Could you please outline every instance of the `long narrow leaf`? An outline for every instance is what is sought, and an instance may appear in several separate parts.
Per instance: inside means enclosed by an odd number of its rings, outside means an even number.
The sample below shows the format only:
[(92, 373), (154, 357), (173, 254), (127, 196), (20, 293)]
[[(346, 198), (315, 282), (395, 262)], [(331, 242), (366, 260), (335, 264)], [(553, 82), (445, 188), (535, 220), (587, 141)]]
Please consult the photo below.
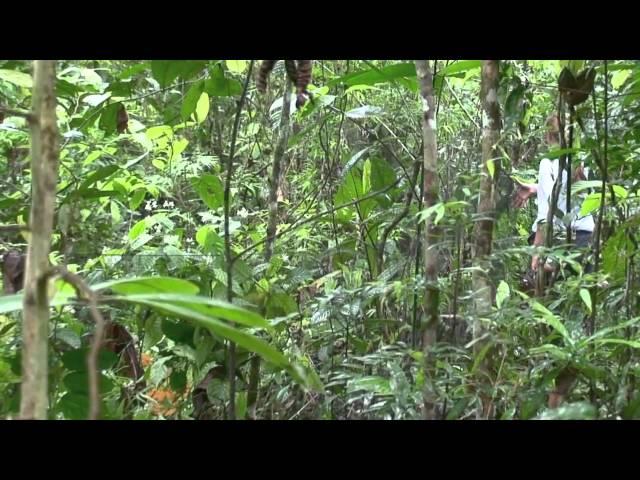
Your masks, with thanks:
[(110, 297), (110, 299), (121, 301), (148, 301), (160, 304), (165, 304), (174, 305), (194, 310), (205, 315), (239, 323), (252, 327), (266, 329), (272, 329), (271, 325), (263, 318), (258, 314), (232, 304), (222, 301), (201, 296), (193, 295), (171, 294), (159, 293), (161, 294), (140, 294)]

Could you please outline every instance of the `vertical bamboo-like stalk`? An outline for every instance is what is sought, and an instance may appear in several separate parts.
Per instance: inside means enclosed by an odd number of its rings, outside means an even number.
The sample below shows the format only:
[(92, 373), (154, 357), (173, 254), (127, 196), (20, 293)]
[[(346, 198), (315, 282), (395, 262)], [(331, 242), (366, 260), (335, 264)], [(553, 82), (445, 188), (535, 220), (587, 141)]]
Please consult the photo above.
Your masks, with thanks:
[[(423, 394), (424, 408), (423, 413), (425, 419), (435, 419), (437, 414), (436, 409), (436, 402), (437, 398), (434, 386), (435, 378), (435, 360), (433, 351), (437, 340), (436, 334), (438, 325), (439, 301), (439, 291), (437, 285), (437, 274), (438, 256), (437, 245), (439, 237), (439, 230), (430, 216), (425, 222), (424, 253), (425, 281), (426, 285), (424, 303), (426, 318), (422, 327), (425, 376), (425, 388)], [(424, 148), (423, 154), (424, 174), (424, 207), (428, 208), (436, 204), (438, 199), (437, 155), (436, 114), (434, 98), (432, 70), (426, 60), (416, 60), (416, 69), (419, 82), (423, 108), (422, 112), (423, 116), (422, 121)]]
[(474, 356), (484, 355), (484, 359), (479, 364), (477, 382), (481, 405), (476, 414), (477, 419), (489, 418), (492, 411), (490, 397), (482, 388), (489, 373), (489, 358), (487, 354), (488, 344), (484, 338), (485, 330), (482, 321), (490, 314), (493, 300), (489, 272), (490, 266), (489, 262), (492, 246), (492, 238), (495, 219), (496, 192), (495, 183), (500, 171), (500, 164), (496, 147), (498, 141), (501, 121), (498, 99), (499, 61), (485, 59), (482, 63), (481, 82), (482, 121), (482, 177), (480, 183), (479, 203), (477, 212), (478, 218), (475, 227), (475, 242), (472, 279), (474, 291), (475, 320), (473, 326)]
[[(289, 122), (290, 116), (291, 94), (291, 82), (287, 79), (285, 82), (285, 88), (281, 113), (280, 127), (273, 159), (272, 170), (270, 181), (269, 204), (269, 215), (266, 232), (267, 236), (265, 247), (265, 262), (269, 262), (272, 256), (276, 237), (278, 214), (278, 191), (281, 181), (281, 173), (289, 135), (290, 126)], [(258, 396), (260, 369), (260, 356), (254, 355), (251, 360), (249, 384), (247, 396), (247, 417), (251, 418), (255, 418), (256, 405)]]
[(34, 61), (33, 111), (30, 118), (31, 128), (31, 148), (32, 200), (29, 222), (31, 232), (27, 255), (24, 292), (24, 302), (22, 372), (20, 417), (24, 419), (46, 419), (47, 414), (48, 370), (48, 357), (47, 346), (48, 338), (49, 304), (47, 293), (47, 272), (49, 268), (49, 256), (54, 217), (59, 149), (58, 131), (56, 113), (57, 102), (55, 93), (56, 73), (55, 60)]

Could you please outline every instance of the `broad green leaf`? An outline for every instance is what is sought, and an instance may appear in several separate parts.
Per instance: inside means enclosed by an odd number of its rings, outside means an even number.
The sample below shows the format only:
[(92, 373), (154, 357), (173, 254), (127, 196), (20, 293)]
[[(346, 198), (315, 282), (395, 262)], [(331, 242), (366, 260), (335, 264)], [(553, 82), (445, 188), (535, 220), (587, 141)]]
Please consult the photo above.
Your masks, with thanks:
[(193, 84), (187, 92), (184, 98), (182, 107), (181, 112), (182, 119), (186, 120), (196, 111), (196, 107), (198, 102), (201, 97), (204, 90), (204, 79)]
[[(186, 149), (189, 143), (188, 139), (184, 138), (180, 138), (172, 142), (171, 147), (171, 156), (170, 161), (173, 162), (177, 161), (180, 157), (181, 153)], [(208, 102), (207, 107), (208, 109)]]
[[(61, 357), (62, 362), (65, 368), (72, 371), (86, 372), (88, 368), (87, 363), (87, 357), (89, 353), (89, 347), (84, 347), (86, 348), (76, 349), (63, 353)], [(118, 361), (118, 356), (114, 353), (107, 350), (100, 350), (98, 357), (98, 365), (101, 370), (109, 369), (114, 367)]]
[(120, 224), (122, 220), (122, 216), (119, 208), (117, 203), (111, 200), (110, 205), (110, 211), (113, 225), (120, 225)]
[(611, 83), (614, 89), (619, 89), (623, 85), (626, 80), (631, 74), (631, 70), (619, 70), (614, 72), (611, 79)]
[(158, 125), (160, 126), (151, 127), (147, 129), (145, 133), (148, 139), (153, 140), (161, 138), (165, 136), (171, 138), (173, 135), (173, 130), (170, 126), (164, 125)]
[(583, 180), (584, 181), (579, 181), (572, 184), (571, 192), (574, 194), (578, 193), (584, 190), (591, 189), (600, 188), (602, 185), (602, 181), (598, 180), (593, 180), (589, 181)]
[(417, 215), (419, 219), (419, 222), (424, 222), (434, 214), (436, 215), (433, 221), (433, 224), (437, 225), (444, 216), (446, 212), (446, 206), (440, 202), (426, 209), (424, 209), (418, 212)]
[(133, 66), (127, 68), (117, 75), (117, 78), (121, 79), (121, 80), (129, 78), (134, 76), (143, 72), (150, 67), (149, 62), (142, 62), (134, 64)]
[(494, 178), (495, 171), (495, 167), (494, 160), (492, 159), (488, 159), (486, 163), (487, 170), (491, 178)]
[(349, 111), (344, 114), (349, 118), (356, 119), (360, 119), (365, 118), (382, 115), (383, 111), (382, 108), (375, 106), (368, 105), (364, 105), (364, 106), (353, 109)]
[(524, 96), (525, 90), (524, 86), (520, 84), (513, 89), (509, 94), (505, 102), (504, 116), (506, 120), (507, 126), (520, 121), (525, 113), (522, 107), (522, 103)]
[(184, 392), (187, 386), (187, 378), (186, 371), (182, 370), (183, 371), (176, 371), (172, 372), (170, 379), (170, 387), (175, 391), (180, 392)]
[(379, 83), (384, 83), (389, 82), (406, 77), (416, 77), (416, 72), (414, 62), (404, 63), (395, 64), (382, 68), (374, 68), (357, 72), (351, 73), (333, 80), (328, 83), (329, 86), (341, 83), (344, 83), (351, 86), (356, 85), (373, 85)]
[(0, 337), (4, 336), (5, 335), (13, 329), (17, 324), (17, 322), (9, 322), (1, 326), (0, 329)]
[(613, 332), (618, 330), (627, 328), (640, 322), (640, 317), (636, 317), (626, 321), (613, 326), (605, 328), (600, 330), (590, 337), (586, 339), (581, 342), (582, 346), (597, 339), (608, 335)]
[(541, 415), (536, 418), (539, 420), (596, 420), (598, 412), (595, 406), (585, 402), (577, 402), (579, 403), (566, 404), (554, 409), (546, 409)]
[(600, 208), (601, 202), (602, 197), (600, 193), (592, 193), (586, 197), (582, 204), (580, 211), (580, 216), (586, 216), (590, 214), (594, 211)]
[(107, 87), (107, 91), (111, 92), (114, 97), (130, 97), (134, 96), (135, 83), (131, 81), (115, 81)]
[(152, 160), (151, 164), (157, 169), (161, 171), (164, 171), (166, 167), (166, 163), (158, 158), (156, 158)]
[[(607, 66), (608, 71), (628, 70), (632, 70), (638, 67), (635, 63), (626, 62), (616, 63), (615, 64), (610, 62)], [(600, 65), (595, 68), (598, 73), (604, 73), (604, 69), (605, 69), (604, 65)]]
[[(349, 203), (361, 197), (362, 195), (362, 184), (361, 175), (352, 169), (345, 176), (342, 184), (339, 188), (335, 195), (334, 200), (334, 205), (341, 205)], [(336, 212), (336, 217), (342, 221), (348, 220), (351, 216), (355, 206), (342, 208)]]
[(248, 61), (244, 60), (226, 60), (225, 62), (228, 69), (232, 72), (237, 73), (241, 73), (246, 69)]
[(284, 355), (264, 341), (248, 333), (231, 326), (219, 320), (196, 309), (191, 308), (184, 304), (174, 304), (166, 302), (147, 300), (143, 295), (133, 295), (117, 298), (121, 301), (148, 306), (177, 317), (192, 321), (201, 326), (210, 330), (215, 334), (219, 335), (232, 341), (244, 348), (260, 355), (269, 362), (277, 366), (286, 367), (289, 363)]
[(29, 88), (33, 86), (31, 75), (21, 72), (13, 70), (4, 69), (0, 69), (0, 80), (8, 82), (20, 87)]
[(140, 277), (128, 278), (103, 282), (90, 286), (93, 290), (98, 291), (106, 289), (110, 289), (117, 293), (127, 295), (164, 293), (194, 295), (199, 292), (199, 287), (188, 281), (176, 278), (159, 276), (157, 277)]
[(603, 264), (602, 262), (603, 271), (612, 277), (615, 281), (620, 281), (625, 277), (626, 261), (629, 254), (635, 251), (633, 244), (624, 228), (620, 228), (607, 240), (603, 249)]
[[(572, 186), (572, 193), (574, 194), (587, 189), (601, 189), (602, 185), (602, 182), (597, 180), (592, 181), (581, 181)], [(610, 191), (608, 187), (610, 186), (612, 189), (616, 198), (624, 199), (628, 197), (629, 193), (625, 188), (619, 185), (610, 185), (606, 188), (606, 195), (608, 199), (611, 199), (611, 195)], [(597, 198), (601, 199), (601, 193), (594, 193), (590, 195), (593, 199)], [(598, 204), (599, 207), (599, 201)]]
[(614, 195), (618, 198), (623, 198), (623, 199), (628, 197), (628, 191), (623, 187), (619, 185), (612, 185), (612, 188), (614, 192)]
[(100, 168), (94, 172), (89, 175), (82, 183), (79, 188), (80, 191), (87, 188), (99, 181), (100, 181), (110, 176), (114, 173), (120, 169), (118, 165), (109, 165)]
[(184, 322), (163, 319), (161, 323), (161, 329), (165, 336), (177, 344), (189, 345), (195, 347), (194, 338), (196, 328), (191, 324)]
[(204, 91), (211, 96), (229, 96), (240, 95), (242, 92), (242, 85), (237, 80), (229, 78), (225, 78), (222, 68), (219, 66), (214, 67), (211, 74), (211, 78), (207, 79), (205, 83)]
[(363, 84), (357, 84), (359, 85), (355, 85), (351, 86), (345, 90), (345, 95), (352, 92), (357, 91), (376, 90), (380, 90), (380, 88), (369, 85)]
[(477, 368), (481, 365), (482, 361), (486, 356), (493, 344), (491, 341), (488, 341), (476, 356), (472, 367), (471, 372), (472, 373), (476, 372)]
[(155, 238), (152, 234), (144, 233), (140, 234), (135, 240), (131, 241), (129, 247), (131, 251), (135, 251), (141, 248)]
[(477, 60), (460, 60), (448, 66), (437, 72), (436, 76), (440, 76), (444, 77), (472, 70), (481, 68), (481, 61)]
[[(380, 191), (388, 187), (396, 182), (396, 174), (393, 168), (389, 165), (387, 161), (380, 157), (370, 157), (371, 165), (371, 191)], [(388, 207), (393, 203), (387, 194), (382, 194), (375, 197), (376, 201), (383, 207)]]
[(570, 355), (567, 351), (556, 345), (550, 344), (546, 344), (539, 347), (529, 349), (529, 353), (533, 355), (544, 354), (548, 354), (558, 360), (564, 361), (568, 359)]
[(196, 241), (202, 248), (205, 253), (216, 253), (221, 254), (224, 247), (224, 241), (218, 234), (211, 225), (205, 225), (198, 230), (196, 234)]
[(117, 125), (117, 115), (122, 103), (117, 102), (115, 103), (111, 103), (102, 109), (102, 113), (100, 117), (99, 128), (104, 131), (106, 135), (111, 135), (116, 131)]
[(87, 104), (92, 107), (96, 107), (102, 104), (112, 96), (112, 92), (106, 92), (108, 93), (97, 95), (88, 95), (83, 97), (82, 102)]
[(65, 97), (72, 98), (76, 96), (81, 90), (75, 85), (67, 81), (59, 78), (56, 82), (56, 94), (60, 97)]
[[(88, 393), (89, 390), (88, 385), (88, 372), (84, 370), (82, 371), (75, 371), (66, 375), (63, 381), (64, 384), (70, 392), (77, 393)], [(102, 374), (99, 374), (99, 389), (102, 394), (106, 393), (112, 390), (114, 386), (113, 382)]]
[(640, 341), (635, 341), (623, 339), (607, 338), (602, 339), (595, 339), (593, 343), (604, 344), (619, 344), (628, 346), (632, 348), (640, 348)]
[(210, 105), (209, 100), (209, 95), (205, 92), (203, 92), (200, 97), (197, 103), (195, 111), (195, 119), (197, 123), (201, 123), (205, 121), (207, 117), (209, 110)]
[(559, 333), (571, 344), (573, 343), (565, 327), (562, 323), (558, 317), (541, 304), (535, 300), (531, 303), (534, 310), (542, 314), (542, 321), (555, 329)]
[(245, 418), (247, 407), (247, 391), (237, 393), (236, 400), (235, 408), (237, 417), (235, 418), (241, 419)]
[(555, 149), (550, 151), (543, 155), (543, 157), (552, 160), (568, 154), (574, 155), (580, 152), (582, 149), (574, 148), (561, 148)]
[(369, 159), (367, 159), (364, 164), (362, 176), (362, 192), (364, 195), (368, 194), (371, 190), (371, 163)]
[(151, 67), (153, 78), (158, 81), (159, 85), (164, 88), (172, 83), (180, 74), (183, 67), (182, 61), (170, 60), (151, 60)]
[(134, 240), (143, 233), (146, 232), (147, 228), (147, 221), (144, 219), (139, 221), (129, 230), (128, 236), (129, 240), (133, 241)]
[(14, 294), (12, 295), (6, 295), (0, 296), (0, 314), (5, 314), (10, 312), (22, 310), (23, 302), (23, 294)]
[(208, 62), (205, 60), (190, 60), (186, 61), (182, 60), (179, 69), (179, 76), (184, 80), (188, 80), (195, 76), (203, 70), (206, 66)]
[(285, 316), (298, 311), (298, 306), (294, 299), (288, 294), (284, 292), (278, 292), (269, 295), (266, 305), (266, 314), (268, 318), (274, 318), (277, 316)]
[(169, 304), (190, 309), (208, 316), (242, 324), (250, 327), (268, 330), (272, 328), (270, 324), (258, 314), (233, 304), (223, 301), (199, 295), (185, 294), (173, 294), (172, 293), (162, 293), (135, 294), (124, 297), (119, 296), (113, 297), (114, 300), (129, 301), (148, 301), (160, 304)]
[(508, 284), (503, 280), (501, 280), (499, 285), (496, 291), (496, 303), (498, 308), (502, 308), (501, 307), (503, 303), (510, 295), (510, 289)]
[(583, 288), (581, 288), (579, 293), (582, 300), (585, 304), (590, 313), (592, 312), (592, 301), (590, 293), (587, 289)]
[(196, 191), (204, 203), (212, 210), (222, 206), (224, 198), (224, 191), (222, 183), (218, 177), (210, 174), (206, 174), (192, 179), (192, 183)]
[(375, 376), (368, 376), (352, 379), (347, 382), (347, 391), (352, 392), (363, 391), (375, 393), (381, 395), (389, 395), (393, 393), (390, 384), (389, 380), (383, 377)]
[(102, 190), (94, 188), (87, 188), (82, 190), (77, 190), (70, 193), (64, 200), (65, 203), (72, 200), (79, 198), (92, 198), (113, 197), (118, 197), (118, 192), (111, 190)]
[(360, 159), (364, 157), (364, 155), (370, 150), (370, 146), (365, 148), (355, 153), (345, 165), (342, 170), (342, 174), (346, 176), (346, 175), (350, 170), (351, 168), (357, 164)]
[(129, 207), (133, 210), (137, 210), (137, 209), (140, 205), (144, 199), (146, 195), (146, 191), (141, 189), (139, 189), (134, 192), (132, 197), (129, 200)]
[(89, 412), (89, 400), (88, 395), (70, 392), (66, 392), (60, 399), (57, 406), (63, 414), (65, 419), (74, 420), (80, 420), (87, 419)]

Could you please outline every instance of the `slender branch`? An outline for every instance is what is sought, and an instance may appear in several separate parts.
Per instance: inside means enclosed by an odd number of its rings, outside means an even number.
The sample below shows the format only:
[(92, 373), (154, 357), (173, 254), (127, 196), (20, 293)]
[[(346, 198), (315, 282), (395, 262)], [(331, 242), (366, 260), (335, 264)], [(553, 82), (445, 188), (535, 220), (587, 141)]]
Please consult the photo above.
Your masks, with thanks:
[[(226, 163), (226, 175), (224, 193), (224, 228), (225, 250), (225, 257), (227, 265), (227, 301), (231, 303), (233, 298), (232, 270), (233, 264), (229, 224), (230, 199), (231, 183), (233, 171), (233, 162), (235, 155), (237, 135), (243, 107), (248, 89), (254, 62), (251, 59), (245, 80), (242, 93), (237, 105), (237, 109), (232, 134), (230, 150)], [(235, 420), (235, 362), (236, 358), (234, 342), (229, 342), (229, 360), (228, 364), (229, 374), (229, 384), (230, 400), (228, 412), (231, 420)]]
[[(280, 129), (273, 157), (272, 172), (270, 181), (269, 202), (269, 215), (267, 225), (267, 240), (264, 255), (265, 262), (268, 263), (272, 258), (276, 237), (278, 213), (278, 190), (280, 186), (282, 172), (282, 168), (286, 152), (289, 133), (289, 127), (291, 96), (291, 90), (292, 84), (287, 77), (285, 81), (283, 99), (280, 122)], [(257, 354), (252, 357), (251, 362), (249, 384), (247, 396), (247, 415), (251, 418), (255, 418), (255, 411), (257, 404), (260, 370), (260, 358)], [(266, 308), (260, 313), (264, 315)]]
[[(370, 193), (362, 197), (326, 210), (310, 217), (299, 221), (290, 226), (289, 228), (280, 232), (279, 236), (281, 237), (293, 231), (303, 225), (311, 222), (344, 208), (346, 208), (375, 197), (390, 190), (398, 185), (402, 179), (400, 176), (396, 181), (384, 188)], [(267, 241), (267, 236), (261, 240), (253, 244), (237, 254), (232, 258), (232, 263), (263, 244)]]
[[(381, 271), (383, 270), (384, 250), (388, 236), (405, 217), (406, 217), (410, 210), (411, 203), (413, 196), (413, 191), (408, 190), (406, 194), (404, 207), (399, 213), (384, 230), (380, 237), (380, 240), (378, 246), (378, 261)], [(414, 170), (412, 174), (412, 184), (416, 184), (422, 166), (420, 161), (415, 161), (414, 166)]]
[(90, 401), (89, 420), (97, 420), (100, 412), (99, 371), (98, 364), (99, 354), (104, 336), (105, 324), (105, 320), (98, 308), (98, 296), (79, 275), (68, 271), (65, 267), (61, 267), (52, 268), (52, 274), (55, 273), (59, 274), (61, 278), (73, 286), (76, 290), (79, 298), (86, 297), (91, 315), (95, 323), (95, 329), (87, 362), (89, 377), (89, 389)]
[(0, 225), (0, 233), (8, 232), (25, 231), (27, 232), (30, 231), (30, 227), (28, 225), (20, 224), (12, 224), (8, 225)]
[[(566, 164), (565, 166), (567, 174), (566, 200), (565, 209), (566, 213), (570, 215), (571, 209), (571, 196), (570, 194), (572, 186), (572, 155), (570, 150), (573, 148), (574, 128), (575, 116), (575, 110), (573, 106), (570, 106), (569, 111), (570, 117), (568, 145), (569, 151), (566, 155)], [(566, 229), (566, 240), (567, 244), (571, 243), (572, 226), (570, 222)], [(559, 176), (562, 176), (562, 172), (560, 172)]]
[(13, 116), (21, 117), (27, 119), (30, 123), (34, 118), (32, 112), (20, 109), (15, 109), (3, 106), (0, 106), (0, 114), (5, 114)]
[(482, 130), (480, 126), (467, 110), (455, 92), (452, 86), (448, 84), (447, 83), (447, 87), (448, 87), (450, 92), (456, 101), (470, 121), (471, 121), (478, 131)]
[[(606, 201), (606, 187), (608, 179), (608, 61), (604, 60), (604, 124), (604, 146), (601, 175), (602, 175), (601, 201), (597, 219), (595, 245), (594, 272), (598, 272), (599, 267), (600, 245), (601, 234), (604, 212)], [(596, 304), (595, 299), (595, 295), (597, 291), (597, 286), (594, 286), (592, 297), (592, 308), (588, 327), (588, 334), (593, 335), (595, 328)]]

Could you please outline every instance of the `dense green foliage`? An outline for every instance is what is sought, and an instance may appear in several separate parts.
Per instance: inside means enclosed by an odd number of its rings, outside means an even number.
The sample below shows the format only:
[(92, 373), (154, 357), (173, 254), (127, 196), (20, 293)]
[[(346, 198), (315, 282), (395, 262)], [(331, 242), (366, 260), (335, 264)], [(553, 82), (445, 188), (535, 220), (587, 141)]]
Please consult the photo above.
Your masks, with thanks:
[[(57, 214), (51, 261), (78, 273), (99, 292), (107, 292), (103, 312), (131, 333), (144, 367), (145, 388), (134, 390), (115, 353), (102, 352), (103, 418), (188, 418), (194, 409), (194, 390), (204, 379), (210, 418), (226, 418), (229, 390), (226, 372), (228, 339), (237, 343), (236, 416), (245, 418), (253, 353), (261, 355), (257, 419), (420, 419), (426, 380), (438, 394), (441, 419), (471, 418), (477, 406), (476, 369), (486, 354), (496, 369), (482, 386), (493, 399), (497, 419), (568, 418), (640, 418), (640, 390), (637, 385), (640, 311), (638, 249), (640, 157), (640, 62), (621, 61), (601, 62), (501, 61), (499, 99), (503, 118), (500, 145), (502, 172), (496, 180), (498, 201), (490, 277), (495, 289), (495, 308), (486, 322), (490, 342), (480, 356), (473, 355), (471, 261), (481, 159), (480, 61), (439, 61), (433, 66), (436, 98), (440, 203), (428, 211), (421, 206), (422, 112), (414, 63), (393, 61), (314, 61), (311, 101), (297, 112), (293, 103), (289, 126), (280, 124), (286, 75), (282, 63), (275, 66), (265, 96), (254, 89), (258, 63), (253, 65), (245, 101), (240, 103), (250, 61), (59, 61), (57, 90), (61, 146)], [(534, 201), (522, 210), (512, 208), (513, 177), (534, 183), (540, 158), (561, 155), (543, 144), (544, 121), (558, 105), (558, 78), (564, 65), (576, 72), (589, 65), (596, 69), (594, 93), (578, 107), (572, 155), (591, 169), (593, 178), (583, 211), (599, 216), (603, 159), (607, 156), (607, 197), (603, 210), (599, 271), (562, 277), (542, 298), (523, 291), (522, 279), (533, 252), (527, 241), (536, 212)], [(50, 341), (50, 418), (87, 418), (88, 400), (85, 355), (93, 326), (85, 306), (75, 300), (73, 289), (59, 282), (52, 310)], [(27, 224), (30, 205), (29, 130), (25, 119), (6, 113), (0, 127), (1, 224)], [(432, 214), (442, 229), (438, 283), (441, 310), (435, 378), (425, 380), (419, 332), (425, 291), (421, 246), (424, 218)], [(0, 417), (16, 417), (19, 404), (21, 338), (20, 295), (0, 297)], [(31, 108), (31, 62), (0, 61), (0, 105), (13, 109)], [(281, 128), (289, 133), (278, 185), (277, 234), (271, 259), (265, 261), (272, 165)], [(233, 305), (227, 304), (227, 264), (224, 254), (224, 201), (225, 165), (235, 140), (229, 224), (234, 260), (232, 268)], [(546, 395), (558, 374), (569, 366), (577, 372), (577, 383), (563, 408), (547, 410)], [(2, 249), (25, 252), (29, 234), (2, 230)], [(576, 255), (559, 246), (549, 254), (569, 263)], [(121, 124), (123, 107), (129, 117), (126, 131)], [(239, 110), (239, 129), (234, 140), (233, 125)], [(596, 328), (592, 334), (583, 326), (592, 319)]]

